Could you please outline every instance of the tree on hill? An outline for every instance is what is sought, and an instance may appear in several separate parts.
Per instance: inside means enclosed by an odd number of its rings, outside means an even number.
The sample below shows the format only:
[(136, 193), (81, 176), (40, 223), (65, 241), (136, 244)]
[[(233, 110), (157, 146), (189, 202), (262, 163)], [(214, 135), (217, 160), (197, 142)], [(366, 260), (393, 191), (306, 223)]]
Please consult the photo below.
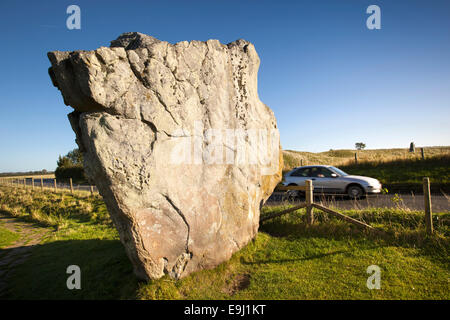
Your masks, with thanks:
[(57, 163), (57, 166), (60, 167), (75, 166), (84, 164), (83, 163), (83, 158), (82, 154), (79, 150), (78, 148), (77, 148), (70, 151), (64, 156), (59, 156)]
[(356, 144), (355, 142), (355, 147), (357, 150), (361, 150), (365, 149), (366, 145), (365, 143), (361, 142), (357, 142)]
[(83, 157), (81, 152), (76, 148), (69, 152), (64, 156), (60, 155), (57, 161), (57, 167), (55, 171), (55, 175), (56, 179), (62, 181), (67, 181), (70, 177), (75, 182), (83, 183), (87, 181), (87, 180), (84, 174), (83, 161)]

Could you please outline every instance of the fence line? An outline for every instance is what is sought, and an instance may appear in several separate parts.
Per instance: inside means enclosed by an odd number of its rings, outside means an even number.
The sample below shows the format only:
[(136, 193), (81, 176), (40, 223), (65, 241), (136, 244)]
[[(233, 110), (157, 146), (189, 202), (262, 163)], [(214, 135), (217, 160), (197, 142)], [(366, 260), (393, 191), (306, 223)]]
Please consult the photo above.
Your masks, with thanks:
[[(296, 206), (261, 218), (260, 223), (264, 221), (278, 217), (286, 214), (291, 213), (303, 208), (306, 208), (306, 221), (308, 225), (314, 224), (314, 213), (313, 209), (315, 208), (329, 214), (331, 214), (340, 219), (353, 224), (359, 227), (378, 232), (382, 232), (382, 230), (377, 229), (361, 221), (352, 218), (337, 211), (316, 203), (314, 203), (313, 185), (311, 180), (306, 180), (305, 186), (283, 186), (279, 188), (279, 190), (290, 191), (290, 190), (305, 191), (305, 202)], [(423, 180), (424, 200), (425, 208), (425, 217), (426, 231), (429, 235), (433, 234), (433, 229), (432, 208), (430, 188), (430, 182), (428, 177), (424, 177)]]
[[(0, 184), (13, 187), (30, 188), (31, 190), (35, 190), (35, 180), (37, 180), (41, 191), (51, 191), (56, 192), (60, 191), (63, 192), (67, 190), (73, 194), (77, 191), (85, 192), (89, 192), (91, 195), (98, 194), (98, 191), (96, 187), (92, 185), (77, 185), (76, 188), (73, 184), (72, 179), (69, 180), (69, 184), (58, 183), (56, 178), (46, 178), (44, 183), (44, 177), (27, 177), (23, 178), (9, 177), (0, 178)], [(27, 183), (28, 180), (31, 180), (30, 184)]]
[[(313, 184), (311, 180), (306, 180), (305, 186), (283, 186), (277, 189), (287, 191), (292, 190), (305, 191), (305, 203), (272, 215), (260, 218), (260, 222), (275, 218), (285, 214), (294, 212), (302, 208), (306, 208), (306, 219), (308, 224), (310, 225), (314, 223), (314, 208), (333, 215), (348, 222), (367, 229), (374, 230), (372, 226), (347, 216), (343, 214), (314, 202)], [(428, 177), (424, 177), (423, 180), (424, 204), (426, 230), (429, 235), (433, 234), (432, 206), (430, 188), (430, 182)], [(0, 185), (28, 188), (27, 179), (31, 179), (31, 189), (34, 190), (34, 177), (20, 179), (18, 178), (11, 177), (7, 178), (0, 178)], [(69, 191), (74, 195), (74, 189), (72, 179), (70, 178)], [(90, 189), (85, 191), (90, 192), (91, 196), (95, 194), (93, 185), (86, 185)], [(53, 178), (53, 191), (56, 192), (58, 191), (56, 178)], [(43, 177), (40, 177), (41, 192), (44, 190), (44, 186)], [(68, 189), (63, 186), (59, 189), (61, 190)], [(78, 187), (78, 191), (84, 191), (79, 189), (79, 184)], [(52, 190), (50, 186), (47, 190)]]

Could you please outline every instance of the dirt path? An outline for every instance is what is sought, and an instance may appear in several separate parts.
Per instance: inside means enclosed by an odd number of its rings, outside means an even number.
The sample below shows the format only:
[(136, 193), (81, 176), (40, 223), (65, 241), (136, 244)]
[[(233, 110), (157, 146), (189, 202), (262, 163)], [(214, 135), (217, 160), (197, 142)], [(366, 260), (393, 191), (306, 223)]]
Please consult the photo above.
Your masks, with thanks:
[(20, 238), (12, 244), (0, 249), (0, 298), (6, 298), (8, 289), (8, 280), (14, 268), (24, 262), (29, 256), (34, 246), (40, 243), (45, 236), (52, 232), (52, 228), (45, 228), (34, 223), (24, 221), (20, 219), (4, 215), (0, 213), (0, 226), (11, 231), (19, 234)]

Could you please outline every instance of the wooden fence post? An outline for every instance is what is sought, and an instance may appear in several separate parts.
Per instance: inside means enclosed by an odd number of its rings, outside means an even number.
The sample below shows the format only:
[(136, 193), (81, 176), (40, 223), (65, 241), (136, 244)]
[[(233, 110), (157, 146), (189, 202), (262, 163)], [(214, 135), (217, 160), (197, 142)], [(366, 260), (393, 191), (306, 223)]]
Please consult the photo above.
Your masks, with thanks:
[(74, 192), (73, 187), (72, 178), (70, 178), (70, 186), (71, 194), (73, 195)]
[(355, 164), (358, 164), (358, 157), (356, 151), (355, 154)]
[(41, 190), (43, 190), (43, 176), (42, 178), (41, 176), (40, 181)]
[(32, 178), (32, 188), (34, 191), (34, 177), (32, 176), (31, 180)]
[(57, 182), (55, 177), (54, 180), (54, 191), (57, 192)]
[(430, 185), (429, 178), (424, 176), (423, 181), (424, 202), (425, 208), (425, 220), (427, 233), (431, 235), (433, 232), (432, 210), (431, 196), (430, 191)]
[(90, 191), (92, 197), (94, 194), (94, 189), (92, 185), (90, 187)]
[(421, 148), (421, 155), (423, 161), (425, 159), (424, 152), (424, 148)]
[(314, 215), (313, 208), (312, 204), (314, 203), (313, 194), (313, 187), (312, 180), (307, 180), (305, 181), (306, 183), (305, 198), (307, 206), (306, 209), (306, 218), (307, 222), (309, 225), (313, 224), (314, 220)]
[(300, 162), (301, 166), (303, 166), (303, 159), (301, 159)]

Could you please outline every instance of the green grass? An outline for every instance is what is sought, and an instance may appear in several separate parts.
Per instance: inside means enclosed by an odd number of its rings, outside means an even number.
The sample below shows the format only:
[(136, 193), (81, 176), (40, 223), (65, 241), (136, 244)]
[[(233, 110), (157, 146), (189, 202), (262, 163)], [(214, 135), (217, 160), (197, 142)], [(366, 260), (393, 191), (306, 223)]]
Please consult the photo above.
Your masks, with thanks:
[(0, 249), (10, 245), (12, 244), (20, 238), (20, 235), (16, 233), (2, 227), (0, 227)]
[[(376, 234), (358, 230), (354, 226), (324, 214), (316, 214), (317, 222), (312, 227), (304, 223), (305, 212), (301, 211), (297, 214), (283, 216), (263, 223), (258, 236), (229, 260), (214, 269), (196, 272), (176, 282), (166, 277), (146, 283), (136, 281), (116, 231), (108, 217), (104, 203), (98, 197), (94, 198), (34, 192), (30, 201), (26, 190), (11, 192), (0, 187), (0, 207), (13, 211), (16, 216), (49, 225), (52, 220), (55, 232), (36, 248), (29, 259), (16, 270), (11, 281), (12, 289), (9, 298), (16, 299), (183, 299), (449, 299), (450, 266), (449, 259), (450, 213), (442, 213), (435, 216), (436, 235), (426, 236), (422, 213), (402, 210), (372, 209), (363, 211), (350, 211), (344, 212), (384, 230), (384, 234)], [(67, 277), (66, 267), (75, 264), (81, 267), (82, 290), (68, 290), (65, 285)], [(374, 264), (381, 268), (381, 290), (370, 290), (366, 287), (367, 267)], [(284, 207), (263, 208), (263, 214), (284, 209)], [(41, 215), (34, 216), (23, 207), (41, 211)], [(53, 220), (43, 218), (43, 214), (53, 214)]]
[[(0, 207), (1, 211), (23, 220), (54, 227), (55, 231), (40, 244), (34, 248), (32, 255), (25, 263), (17, 267), (16, 275), (11, 281), (11, 290), (8, 298), (17, 299), (110, 299), (133, 298), (137, 287), (137, 282), (132, 272), (132, 267), (119, 240), (118, 232), (113, 226), (103, 201), (97, 196), (93, 197), (49, 192), (33, 191), (29, 189), (19, 188), (15, 189), (0, 187)], [(82, 271), (82, 290), (68, 290), (66, 286), (67, 275), (66, 268), (70, 265), (78, 265)]]
[[(279, 237), (274, 237), (266, 233), (260, 233), (256, 239), (243, 250), (235, 255), (229, 262), (212, 271), (202, 271), (177, 282), (166, 279), (141, 287), (139, 293), (140, 298), (165, 299), (179, 298), (186, 299), (448, 299), (448, 265), (423, 253), (421, 249), (399, 247), (369, 239), (344, 237), (330, 239), (319, 235)], [(366, 286), (366, 268), (374, 263), (382, 269), (382, 290), (368, 290)], [(245, 276), (246, 282), (241, 282)]]
[(352, 164), (344, 166), (340, 166), (341, 169), (350, 174), (370, 176), (379, 179), (388, 188), (395, 190), (403, 189), (417, 192), (422, 190), (423, 177), (429, 177), (432, 189), (437, 192), (441, 190), (445, 192), (449, 192), (450, 180), (450, 155), (437, 156), (423, 160), (419, 159), (400, 159), (384, 162), (376, 161), (364, 162), (358, 165)]
[[(438, 234), (433, 237), (425, 237), (422, 213), (386, 210), (370, 210), (366, 211), (348, 211), (347, 214), (373, 224), (386, 230), (386, 234), (379, 236), (359, 231), (352, 226), (323, 214), (317, 215), (318, 223), (308, 227), (304, 222), (304, 212), (294, 215), (280, 217), (263, 224), (257, 238), (245, 248), (234, 255), (232, 259), (213, 270), (198, 272), (177, 282), (166, 279), (155, 281), (140, 288), (137, 295), (141, 298), (162, 299), (168, 298), (189, 299), (448, 299), (450, 295), (448, 288), (448, 280), (450, 275), (448, 258), (449, 248), (449, 214), (441, 214), (436, 227)], [(374, 263), (382, 269), (382, 290), (369, 290), (366, 286), (367, 277), (366, 268)], [(270, 208), (271, 213), (284, 208)]]

